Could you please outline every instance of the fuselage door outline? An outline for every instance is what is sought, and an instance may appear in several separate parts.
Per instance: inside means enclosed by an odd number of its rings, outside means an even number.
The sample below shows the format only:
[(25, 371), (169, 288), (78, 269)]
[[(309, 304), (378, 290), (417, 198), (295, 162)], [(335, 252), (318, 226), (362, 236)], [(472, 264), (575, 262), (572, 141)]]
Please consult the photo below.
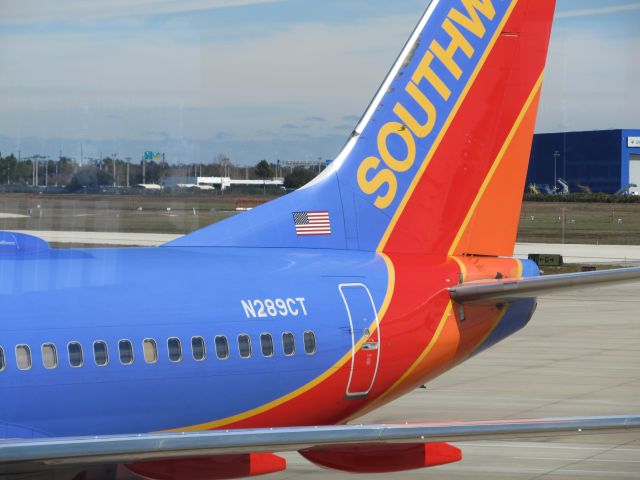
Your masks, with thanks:
[[(345, 398), (352, 399), (365, 398), (373, 387), (377, 374), (380, 358), (380, 334), (378, 313), (370, 291), (367, 286), (361, 283), (345, 283), (338, 286), (346, 311), (350, 326), (352, 350), (350, 376), (347, 384)], [(348, 300), (350, 290), (361, 297), (359, 304)], [(366, 367), (362, 369), (362, 359), (367, 356)], [(367, 321), (366, 319), (369, 314), (374, 318)], [(362, 307), (371, 309), (368, 311), (362, 311)], [(364, 340), (360, 348), (356, 347)], [(353, 310), (361, 307), (357, 312)], [(365, 318), (361, 318), (364, 312)], [(361, 385), (367, 385), (364, 389)], [(374, 362), (372, 366), (371, 359)]]

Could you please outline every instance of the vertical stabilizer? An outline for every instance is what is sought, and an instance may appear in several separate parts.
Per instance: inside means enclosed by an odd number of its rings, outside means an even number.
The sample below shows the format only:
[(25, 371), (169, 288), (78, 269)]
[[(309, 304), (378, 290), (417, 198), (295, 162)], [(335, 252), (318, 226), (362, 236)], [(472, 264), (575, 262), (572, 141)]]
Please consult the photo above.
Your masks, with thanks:
[[(513, 250), (556, 0), (433, 0), (344, 148), (331, 167), (304, 189), (259, 209), (175, 242), (182, 245), (211, 244), (356, 249), (393, 253), (510, 256)], [(329, 235), (300, 237), (293, 220), (295, 212), (329, 212), (332, 230)]]

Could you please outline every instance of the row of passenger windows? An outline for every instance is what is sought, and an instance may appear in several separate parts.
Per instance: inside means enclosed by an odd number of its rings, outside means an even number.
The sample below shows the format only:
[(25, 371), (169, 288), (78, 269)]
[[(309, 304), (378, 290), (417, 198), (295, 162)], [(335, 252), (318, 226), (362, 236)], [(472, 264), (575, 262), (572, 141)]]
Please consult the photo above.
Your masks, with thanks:
[[(33, 363), (30, 345), (22, 344), (15, 347), (15, 357), (18, 370), (31, 370)], [(54, 369), (58, 367), (58, 351), (56, 345), (52, 343), (44, 343), (41, 348), (43, 366), (48, 369)], [(78, 342), (67, 343), (67, 352), (69, 364), (75, 368), (83, 367), (84, 361), (83, 346)], [(131, 340), (119, 340), (118, 345), (118, 352), (119, 360), (122, 365), (132, 365), (134, 361), (134, 349)], [(97, 366), (106, 366), (109, 362), (109, 351), (107, 343), (103, 341), (94, 341), (93, 346), (93, 360)], [(183, 347), (180, 338), (172, 337), (167, 340), (167, 347), (168, 359), (174, 363), (183, 361)], [(159, 359), (157, 340), (149, 338), (142, 341), (144, 361), (149, 364), (157, 363)], [(192, 337), (191, 342), (191, 355), (195, 361), (201, 362), (207, 359), (207, 346), (204, 337)], [(217, 336), (214, 340), (215, 355), (220, 360), (227, 360), (231, 355), (229, 342), (226, 336)], [(237, 339), (239, 357), (247, 359), (253, 356), (252, 337), (246, 334), (240, 334)], [(273, 357), (276, 353), (272, 334), (265, 333), (260, 335), (260, 350), (263, 357)], [(296, 340), (294, 334), (287, 332), (282, 334), (282, 350), (285, 356), (293, 356), (296, 352)], [(305, 354), (313, 356), (316, 352), (316, 340), (314, 332), (306, 331), (303, 337)], [(0, 346), (0, 372), (6, 368), (6, 359), (4, 349)]]

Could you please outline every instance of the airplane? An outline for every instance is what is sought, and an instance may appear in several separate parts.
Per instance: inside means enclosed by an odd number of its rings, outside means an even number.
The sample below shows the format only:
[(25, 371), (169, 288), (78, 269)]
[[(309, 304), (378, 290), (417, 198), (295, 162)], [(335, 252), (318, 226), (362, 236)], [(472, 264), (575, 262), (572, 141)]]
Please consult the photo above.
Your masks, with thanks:
[(294, 193), (156, 248), (124, 249), (54, 249), (37, 237), (9, 232), (0, 233), (0, 462), (1, 478), (58, 479), (125, 478), (130, 475), (159, 480), (231, 479), (277, 472), (287, 467), (279, 452), (297, 451), (313, 463), (331, 469), (359, 473), (398, 472), (461, 461), (461, 451), (451, 443), (468, 440), (616, 431), (640, 427), (640, 415), (459, 423), (451, 422), (387, 425), (356, 425), (349, 422), (402, 396), (523, 329), (532, 318), (539, 297), (547, 293), (640, 279), (640, 268), (541, 277), (537, 264), (513, 257), (522, 198), (555, 7), (555, 0), (433, 0), (336, 160), (314, 181)]

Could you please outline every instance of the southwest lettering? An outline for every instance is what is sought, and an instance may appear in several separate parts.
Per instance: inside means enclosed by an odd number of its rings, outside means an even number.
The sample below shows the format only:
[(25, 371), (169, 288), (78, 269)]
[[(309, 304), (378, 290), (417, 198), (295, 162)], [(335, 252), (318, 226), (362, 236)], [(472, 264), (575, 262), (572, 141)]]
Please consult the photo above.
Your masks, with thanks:
[(378, 196), (375, 202), (375, 206), (381, 209), (385, 209), (389, 207), (393, 201), (397, 192), (397, 180), (394, 173), (387, 169), (383, 169), (375, 175), (370, 182), (367, 178), (367, 173), (372, 170), (377, 170), (381, 162), (377, 157), (369, 157), (363, 161), (358, 169), (357, 177), (359, 186), (365, 194), (370, 195), (376, 192), (386, 185), (388, 185), (388, 190), (386, 195), (382, 196)]
[(423, 92), (413, 82), (409, 82), (405, 90), (422, 109), (426, 116), (425, 124), (421, 124), (401, 103), (397, 103), (394, 108), (394, 112), (411, 131), (419, 138), (424, 138), (430, 134), (434, 128), (437, 117), (437, 112), (435, 106)]
[(431, 64), (434, 58), (433, 53), (429, 51), (425, 55), (416, 69), (412, 77), (412, 81), (418, 86), (422, 80), (425, 79), (434, 87), (445, 101), (449, 99), (451, 94), (451, 91), (435, 72), (431, 69)]
[[(486, 21), (493, 21), (497, 15), (493, 0), (459, 0), (460, 8), (452, 8), (441, 25), (442, 33), (448, 35), (450, 42), (444, 47), (442, 40), (433, 39), (407, 83), (404, 90), (410, 99), (398, 101), (392, 109), (397, 119), (385, 119), (377, 134), (377, 154), (368, 157), (358, 166), (357, 179), (360, 189), (367, 195), (376, 195), (375, 206), (380, 209), (385, 209), (391, 206), (396, 198), (399, 186), (399, 175), (410, 171), (417, 159), (417, 141), (433, 134), (439, 115), (446, 113), (440, 112), (433, 100), (437, 93), (445, 102), (450, 102), (453, 91), (453, 80), (441, 71), (443, 66), (458, 82), (463, 77), (466, 62), (460, 62), (465, 54), (467, 59), (472, 59), (476, 53), (476, 47), (471, 43), (472, 35), (482, 39), (487, 33)], [(389, 143), (394, 135), (399, 137), (406, 149), (406, 158), (397, 158), (398, 152), (390, 148)], [(437, 58), (442, 65), (438, 65), (438, 73), (434, 70), (433, 61)], [(394, 138), (394, 145), (400, 148), (400, 143)], [(404, 67), (412, 63), (406, 60)], [(427, 88), (427, 84), (431, 86), (435, 92)], [(448, 84), (440, 75), (447, 77)], [(409, 105), (412, 100), (415, 104)]]
[(462, 3), (468, 13), (468, 17), (463, 14), (459, 11), (455, 9), (451, 10), (448, 16), (452, 21), (460, 25), (479, 38), (483, 38), (486, 32), (486, 28), (479, 15), (478, 11), (480, 12), (490, 21), (494, 19), (496, 13), (495, 8), (491, 0), (462, 0)]
[(462, 50), (468, 58), (472, 57), (475, 51), (469, 42), (448, 18), (443, 24), (443, 29), (451, 36), (451, 42), (445, 50), (438, 41), (434, 40), (430, 45), (430, 49), (435, 55), (447, 68), (452, 75), (458, 80), (461, 78), (463, 72), (461, 68), (456, 62), (454, 58), (458, 51)]
[[(378, 136), (378, 149), (383, 161), (394, 171), (402, 173), (408, 171), (414, 164), (416, 156), (416, 146), (415, 139), (412, 133), (401, 124), (397, 122), (389, 122), (382, 127)], [(405, 159), (396, 159), (389, 150), (388, 145), (388, 140), (391, 135), (397, 135), (404, 141), (407, 151), (407, 155)]]

